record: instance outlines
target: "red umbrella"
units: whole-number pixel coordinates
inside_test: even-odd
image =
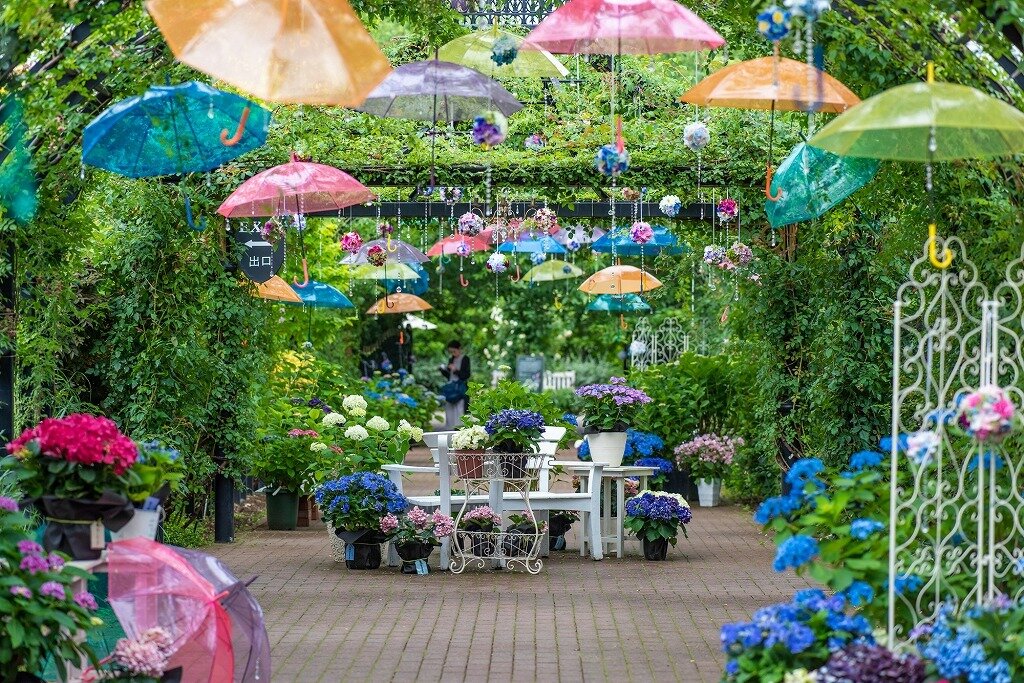
[[[489,251],[490,245],[478,236],[474,237],[459,235],[452,235],[436,242],[427,252],[427,255],[432,257],[443,255],[459,255],[464,256],[469,253]],[[467,248],[469,252],[460,254],[460,247]]]
[[[218,209],[218,213],[229,218],[278,216],[292,214],[304,214],[325,211],[337,211],[375,199],[376,195],[347,173],[330,166],[300,160],[293,154],[290,162],[262,171],[245,182],[234,191]]]

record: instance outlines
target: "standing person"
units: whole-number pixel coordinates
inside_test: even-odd
[[[469,357],[463,354],[461,342],[454,340],[446,347],[450,356],[447,366],[439,366],[440,373],[449,381],[440,389],[445,398],[445,430],[454,430],[460,427],[462,418],[468,406],[468,381],[471,374],[471,366]]]

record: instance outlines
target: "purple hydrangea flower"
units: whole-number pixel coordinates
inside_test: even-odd
[[[84,608],[93,611],[98,610],[98,605],[94,596],[90,593],[86,591],[82,591],[75,594],[74,599],[75,603]]]
[[[0,496],[0,510],[4,510],[10,512],[17,512],[19,508],[17,502],[12,498],[4,496]]]
[[[20,597],[27,599],[31,599],[33,595],[31,590],[25,586],[20,585],[18,586],[12,586],[10,589],[10,593],[15,596]]]
[[[51,570],[58,570],[62,568],[65,563],[64,559],[55,553],[51,552],[47,558],[47,562]]]
[[[42,595],[48,596],[60,600],[66,599],[66,593],[63,585],[55,581],[50,581],[43,583],[39,590]]]
[[[20,569],[34,575],[36,573],[48,571],[50,568],[46,558],[39,555],[24,555],[20,563]]]
[[[30,540],[22,540],[17,543],[17,550],[24,555],[35,555],[42,554],[44,550],[42,546],[35,542]]]

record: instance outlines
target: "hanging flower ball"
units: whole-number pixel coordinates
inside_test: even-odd
[[[472,252],[470,246],[467,242],[463,241],[457,245],[456,250],[456,254],[461,257],[465,257],[469,256]]]
[[[537,210],[533,218],[534,223],[539,231],[549,233],[555,233],[559,228],[557,214],[552,210],[546,207]]]
[[[394,227],[390,223],[382,222],[377,225],[378,234],[382,237],[386,237],[394,233]]]
[[[542,150],[546,145],[545,137],[538,133],[533,133],[524,140],[524,147],[529,150],[536,152]]]
[[[567,275],[571,275],[573,271],[572,267],[568,264],[562,266],[562,272]]]
[[[440,200],[450,205],[454,204],[462,198],[462,192],[460,188],[456,187],[440,187],[438,190]]]
[[[700,121],[696,121],[688,124],[684,127],[683,136],[683,140],[686,147],[692,151],[698,152],[708,145],[711,139],[709,130],[704,122]]]
[[[784,0],[784,5],[790,12],[792,16],[801,16],[806,17],[808,21],[816,21],[822,13],[831,9],[831,0]]]
[[[486,265],[486,269],[498,275],[508,269],[508,259],[504,254],[496,252],[490,255],[487,260]]]
[[[1008,395],[999,387],[989,386],[960,397],[956,403],[960,411],[956,423],[970,436],[979,441],[999,441],[1013,429],[1015,407]]]
[[[719,202],[716,209],[718,217],[721,222],[729,222],[737,217],[739,211],[737,201],[731,198],[726,198]]]
[[[340,239],[341,248],[345,251],[351,253],[357,252],[361,248],[363,241],[361,237],[357,232],[350,231],[343,234]]]
[[[622,194],[623,198],[627,201],[637,201],[642,196],[640,191],[630,187],[624,187],[622,190]]]
[[[772,5],[762,12],[757,16],[758,30],[764,37],[771,41],[776,42],[782,40],[789,33],[791,26],[791,13],[787,10],[781,8],[776,5]]]
[[[459,217],[458,224],[458,233],[469,236],[477,236],[484,228],[484,221],[482,217],[475,213],[471,212],[466,212]]]
[[[537,252],[531,254],[530,258],[532,265],[538,265],[542,264],[545,260],[545,256],[543,253]]]
[[[675,195],[667,195],[659,201],[659,208],[663,214],[669,217],[674,217],[678,215],[681,209],[681,201],[679,197]]]
[[[574,239],[570,239],[566,245],[567,249],[571,252],[576,252],[581,248],[581,244]]]
[[[387,261],[387,254],[385,248],[379,245],[374,245],[367,251],[367,258],[369,263],[377,267],[384,266]]]
[[[515,60],[518,54],[518,43],[516,39],[509,35],[501,35],[494,41],[491,51],[491,60],[498,66],[502,66],[510,64]]]
[[[501,144],[506,138],[508,131],[508,123],[506,118],[500,111],[490,110],[482,113],[473,120],[472,136],[475,143],[487,149]]]
[[[628,170],[630,159],[629,152],[625,148],[620,152],[615,144],[608,144],[601,147],[597,152],[595,158],[595,166],[598,171],[608,177],[615,177]]]
[[[637,244],[645,244],[655,237],[653,230],[649,223],[642,221],[638,221],[633,223],[630,230],[630,236],[633,242]]]
[[[263,239],[272,245],[285,238],[285,229],[282,224],[272,218],[264,223],[260,229],[260,234]]]
[[[728,258],[740,266],[746,266],[753,262],[754,255],[750,247],[741,242],[735,241],[726,254]]]
[[[705,247],[703,258],[704,262],[717,267],[721,267],[722,262],[726,259],[726,251],[723,247],[716,245],[709,245]]]

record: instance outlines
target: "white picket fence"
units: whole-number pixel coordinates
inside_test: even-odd
[[[543,379],[543,391],[552,391],[562,389],[575,389],[576,385],[576,375],[575,371],[545,371]],[[498,382],[506,377],[506,373],[495,369],[492,373],[492,386],[496,386]]]

